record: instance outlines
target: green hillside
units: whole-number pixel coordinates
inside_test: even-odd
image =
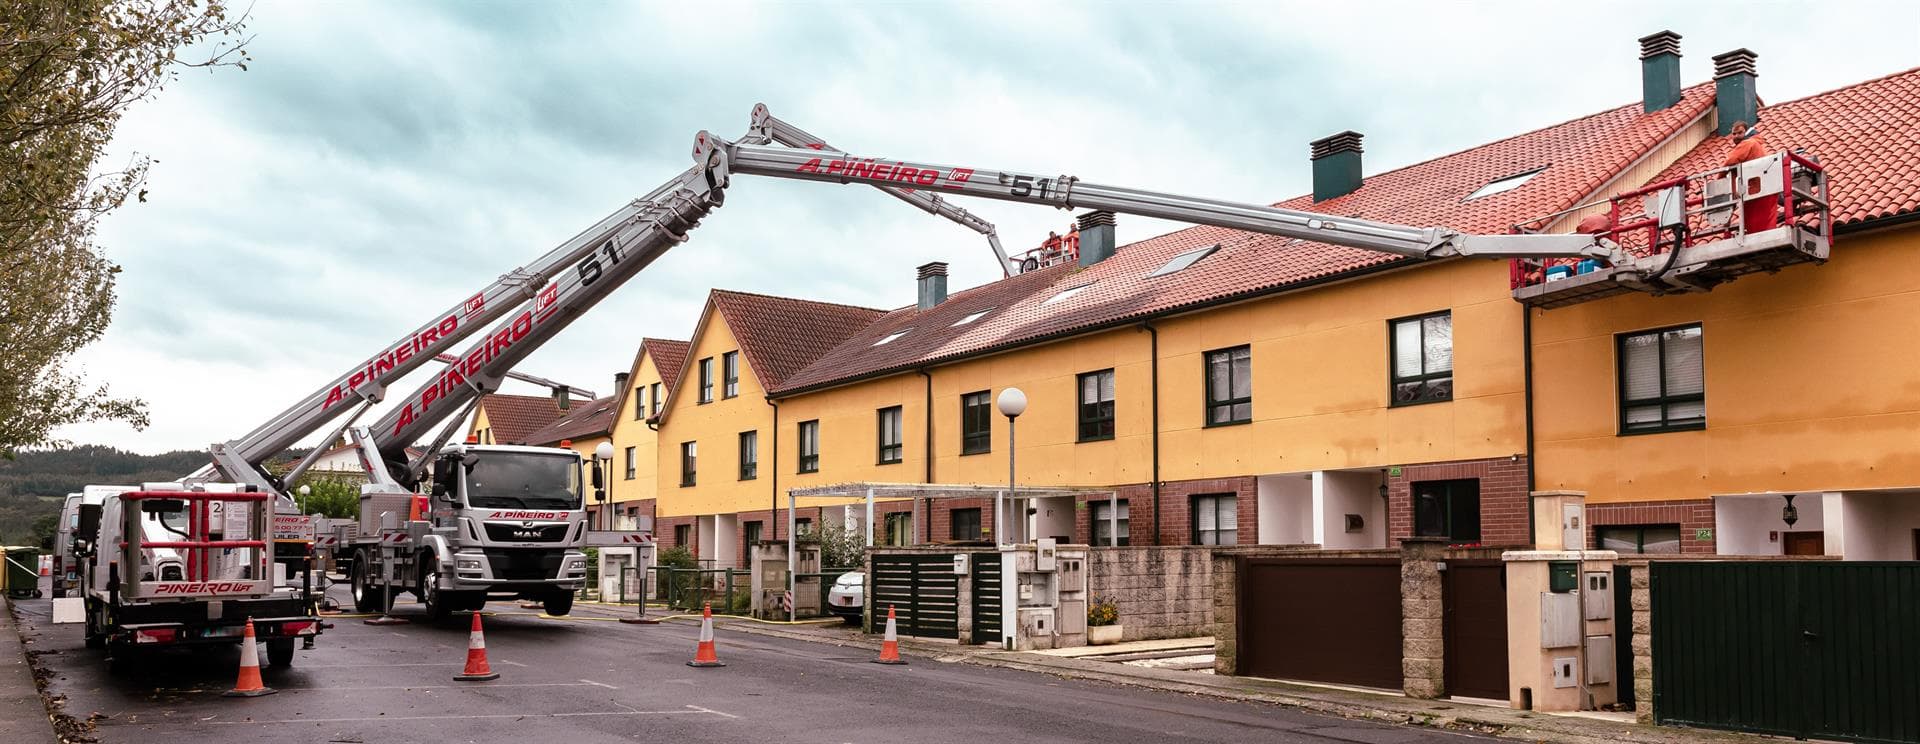
[[[0,544],[39,544],[39,535],[49,533],[63,497],[88,484],[137,484],[142,482],[174,480],[209,462],[205,451],[177,451],[154,455],[141,455],[101,446],[81,446],[68,449],[20,453],[11,461],[0,459]]]

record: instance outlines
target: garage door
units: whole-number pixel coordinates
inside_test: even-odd
[[[1399,689],[1403,686],[1402,666],[1400,562],[1393,559],[1307,560],[1243,558],[1239,568],[1238,673],[1242,675]]]

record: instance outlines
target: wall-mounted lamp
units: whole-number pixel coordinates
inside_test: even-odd
[[[1793,502],[1796,495],[1787,493],[1784,497],[1786,503],[1781,512],[1781,520],[1790,528],[1798,522],[1798,511]]]

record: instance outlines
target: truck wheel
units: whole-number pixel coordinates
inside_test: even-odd
[[[574,603],[574,593],[562,591],[548,595],[543,601],[545,614],[556,616],[565,616],[569,614]]]
[[[292,665],[295,648],[295,642],[293,638],[270,640],[266,642],[269,665],[273,667],[287,667]]]
[[[425,606],[431,620],[436,623],[444,622],[454,609],[453,605],[460,600],[455,596],[448,596],[437,588],[437,561],[430,556],[423,555],[420,559],[416,594]]]
[[[371,585],[370,578],[367,573],[369,564],[366,554],[357,552],[352,567],[350,586],[355,612],[365,613],[386,609],[377,607],[378,595]]]

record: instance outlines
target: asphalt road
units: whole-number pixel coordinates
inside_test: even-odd
[[[1008,670],[916,659],[908,666],[873,665],[866,650],[719,631],[718,646],[724,669],[685,667],[695,648],[698,627],[676,624],[633,626],[592,619],[544,619],[506,603],[489,604],[485,637],[498,681],[468,684],[451,680],[465,659],[467,618],[431,626],[414,606],[395,610],[418,624],[378,627],[343,617],[288,669],[265,669],[266,683],[281,693],[247,700],[220,696],[234,681],[238,652],[229,646],[151,655],[122,677],[109,675],[102,651],[84,649],[79,625],[51,625],[48,600],[21,601],[22,628],[51,669],[50,692],[67,697],[66,712],[82,720],[97,713],[95,735],[103,743],[206,744],[217,742],[435,742],[758,742],[799,740],[829,742],[1357,742],[1368,744],[1466,741],[1467,735],[1343,720],[1262,704],[1228,702]]]

